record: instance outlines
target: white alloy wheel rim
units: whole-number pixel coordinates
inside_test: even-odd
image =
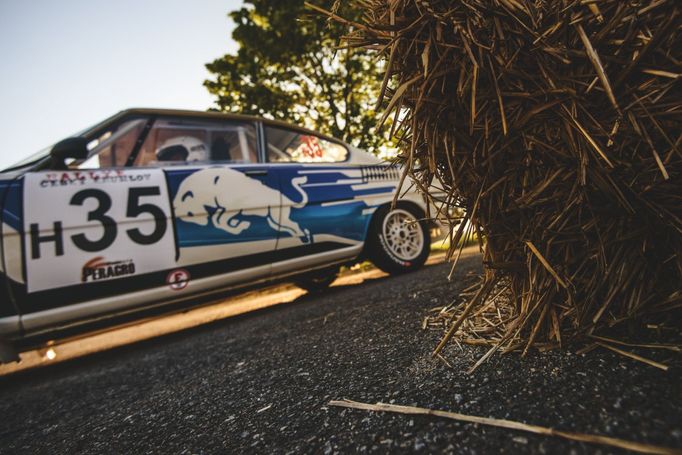
[[[413,215],[406,211],[401,209],[397,209],[390,212],[383,220],[382,233],[386,246],[390,252],[400,260],[408,261],[417,258],[423,250],[424,238],[421,224],[415,219]]]

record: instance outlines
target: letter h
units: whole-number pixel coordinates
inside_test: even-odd
[[[40,231],[37,223],[32,223],[30,226],[31,248],[31,255],[32,259],[38,259],[41,257],[40,250],[40,243],[53,242],[55,243],[55,256],[61,256],[64,254],[63,239],[63,231],[61,222],[54,222],[53,226],[54,230],[54,235],[48,235],[40,236]]]

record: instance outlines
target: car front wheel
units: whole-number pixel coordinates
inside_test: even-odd
[[[422,266],[428,257],[430,249],[430,236],[427,224],[421,217],[417,210],[406,204],[398,204],[395,209],[391,210],[390,206],[383,206],[378,209],[369,228],[368,239],[368,255],[371,261],[379,268],[385,272],[392,274],[406,273]]]

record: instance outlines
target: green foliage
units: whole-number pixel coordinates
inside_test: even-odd
[[[384,135],[376,133],[377,114],[373,108],[381,85],[382,71],[377,62],[363,50],[340,48],[340,38],[348,31],[345,27],[310,12],[304,5],[304,0],[246,0],[244,7],[228,14],[236,24],[233,37],[240,47],[235,55],[226,55],[206,65],[214,77],[204,82],[210,93],[216,96],[216,107],[219,111],[256,115],[286,121],[311,128],[344,140],[356,146],[376,152],[381,145],[391,145]],[[359,12],[340,5],[338,13],[348,18],[359,18]],[[313,2],[326,9],[333,9],[333,0],[320,0]]]

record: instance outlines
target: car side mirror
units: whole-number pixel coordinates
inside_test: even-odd
[[[51,167],[53,169],[66,169],[65,159],[69,158],[77,160],[82,160],[87,158],[89,151],[87,147],[88,142],[86,138],[80,137],[72,137],[63,140],[54,145],[50,152],[51,160],[52,158]]]

